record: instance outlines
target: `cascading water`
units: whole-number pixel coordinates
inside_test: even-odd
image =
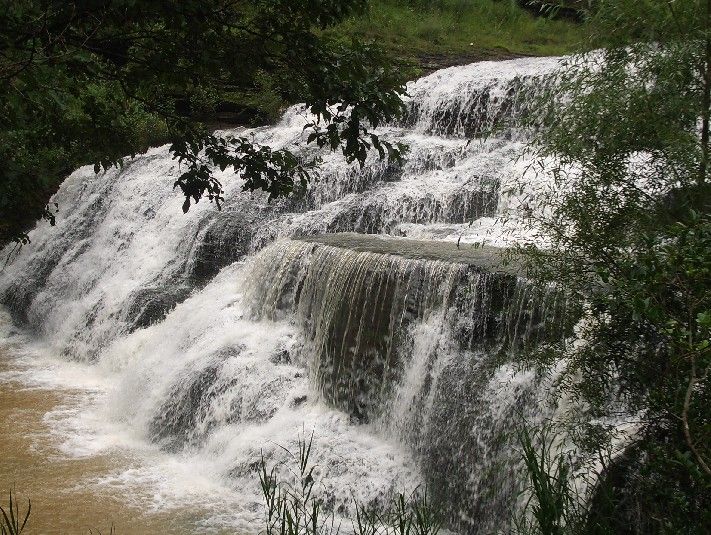
[[[370,503],[424,484],[448,509],[450,527],[463,532],[489,533],[504,529],[516,504],[521,474],[509,434],[517,411],[543,416],[541,382],[507,364],[505,354],[559,333],[562,305],[553,293],[537,294],[510,268],[501,268],[492,247],[474,249],[473,242],[504,246],[518,238],[504,231],[498,217],[516,210],[516,202],[501,195],[504,185],[520,176],[526,162],[519,162],[527,136],[515,121],[527,109],[529,88],[558,65],[557,59],[526,59],[449,68],[410,84],[407,115],[401,124],[382,128],[380,135],[409,145],[408,160],[400,168],[374,159],[361,168],[325,153],[319,177],[302,198],[268,203],[263,195],[242,193],[240,177],[221,175],[227,201],[221,212],[203,202],[183,216],[172,185],[180,170],[164,146],[127,162],[123,168],[98,175],[83,167],[68,178],[54,198],[61,210],[56,228],[42,225],[30,233],[32,243],[11,257],[0,282],[0,297],[15,324],[25,326],[46,351],[96,371],[110,384],[96,410],[105,419],[184,462],[209,459],[208,476],[239,492],[243,507],[214,519],[250,531],[259,530],[259,491],[254,469],[261,456],[278,461],[303,431],[315,430],[315,452],[322,493],[343,514],[352,496]],[[253,130],[255,142],[303,150],[304,109],[292,107],[277,126]],[[387,239],[334,232],[392,236]]]

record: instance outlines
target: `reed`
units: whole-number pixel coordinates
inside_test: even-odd
[[[318,493],[317,482],[314,476],[316,465],[311,462],[313,432],[308,438],[304,435],[298,438],[298,452],[287,451],[288,461],[269,467],[263,455],[258,468],[265,509],[265,535],[336,535],[340,533],[342,520],[338,519],[332,508],[328,508]],[[355,517],[351,522],[351,532],[357,535],[438,535],[442,527],[442,517],[437,506],[429,499],[426,492],[420,492],[416,489],[412,494],[399,493],[383,507],[360,503],[354,498],[352,504]]]
[[[0,505],[0,512],[2,515],[0,526],[0,535],[19,535],[24,531],[31,512],[31,502],[28,498],[28,506],[23,518],[19,508],[19,504],[17,498],[13,496],[12,490],[10,490],[7,510]]]

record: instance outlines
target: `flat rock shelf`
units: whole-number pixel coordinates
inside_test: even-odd
[[[482,246],[469,243],[462,244],[446,241],[419,240],[379,235],[350,233],[334,233],[295,238],[302,241],[357,251],[398,256],[409,259],[422,260],[435,260],[468,265],[490,273],[515,274],[522,274],[522,266],[514,261],[507,261],[504,256],[505,249],[488,246]]]

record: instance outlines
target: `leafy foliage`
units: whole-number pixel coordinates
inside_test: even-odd
[[[40,205],[50,187],[79,164],[94,163],[97,171],[120,164],[123,156],[143,152],[151,143],[170,141],[172,154],[187,167],[176,183],[186,198],[184,209],[204,197],[219,203],[223,187],[211,174],[212,166],[231,167],[245,176],[245,189],[265,189],[272,198],[287,194],[309,177],[307,168],[292,155],[251,144],[247,139],[221,139],[195,119],[226,101],[250,102],[267,92],[286,102],[304,101],[316,118],[312,140],[342,151],[349,160],[363,161],[370,146],[397,159],[400,149],[381,141],[369,130],[398,115],[402,109],[403,80],[378,47],[326,36],[323,30],[366,8],[367,0],[223,0],[197,1],[75,0],[70,2],[50,0],[26,0],[8,3],[0,14],[0,90],[4,98],[0,111],[0,174],[0,240],[28,241],[23,228],[38,216],[54,222],[56,207]]]
[[[545,425],[539,429],[533,430],[524,427],[519,430],[518,437],[522,458],[526,467],[528,482],[524,492],[528,496],[520,517],[514,519],[516,532],[520,534],[562,535],[575,533],[579,528],[585,516],[584,498],[580,495],[572,482],[573,464],[569,456],[554,446],[557,437],[550,427]]]
[[[558,283],[585,312],[579,326],[580,343],[538,356],[537,363],[563,362],[567,368],[562,383],[586,408],[588,420],[608,421],[625,416],[636,423],[637,469],[626,472],[630,484],[656,496],[675,496],[643,526],[655,532],[696,533],[708,528],[709,486],[711,479],[711,331],[708,324],[711,311],[711,190],[709,186],[709,116],[711,105],[711,2],[633,2],[600,0],[591,24],[594,45],[604,40],[614,46],[572,58],[556,80],[542,111],[545,125],[535,150],[541,165],[555,178],[552,188],[540,189],[529,203],[543,209],[531,211],[530,222],[551,247],[524,246],[532,274],[544,282]],[[608,434],[600,433],[595,447],[602,448]],[[643,507],[652,508],[652,501],[637,502]]]

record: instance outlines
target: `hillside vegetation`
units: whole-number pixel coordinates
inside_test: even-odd
[[[335,32],[375,41],[389,50],[398,58],[414,60],[426,69],[439,66],[437,62],[446,65],[481,59],[498,59],[520,55],[557,55],[573,52],[581,37],[581,25],[569,20],[551,20],[546,17],[535,16],[530,10],[522,9],[516,0],[372,0],[369,11],[366,15],[352,17],[336,28]]]

